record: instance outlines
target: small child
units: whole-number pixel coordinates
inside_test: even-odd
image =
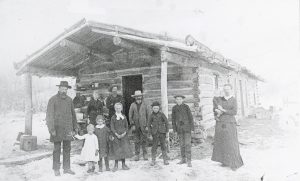
[[[109,144],[109,139],[112,140],[113,140],[113,138],[110,134],[111,131],[110,130],[105,124],[105,120],[103,116],[102,115],[98,115],[96,118],[96,123],[97,123],[95,131],[95,135],[96,135],[98,139],[99,151],[99,159],[98,163],[99,167],[99,172],[102,172],[103,158],[104,158],[105,163],[106,171],[110,171],[109,164],[108,156]]]
[[[87,129],[88,133],[82,136],[78,135],[75,135],[76,138],[82,140],[84,139],[85,141],[84,145],[81,152],[81,158],[88,163],[88,171],[86,172],[90,173],[94,172],[95,168],[95,164],[98,160],[98,153],[99,149],[97,136],[94,133],[94,129],[95,131],[94,125],[90,124],[87,127]]]
[[[166,135],[168,132],[168,121],[164,113],[160,112],[160,106],[159,102],[155,101],[156,102],[153,102],[151,106],[153,111],[149,118],[148,124],[148,128],[149,128],[153,138],[153,145],[151,150],[152,154],[152,160],[151,164],[153,167],[156,163],[156,156],[157,152],[158,142],[160,142],[164,163],[164,165],[169,165],[168,160],[167,162],[166,143]]]
[[[128,170],[129,168],[125,163],[125,159],[127,158],[131,158],[133,155],[130,144],[128,136],[128,123],[126,117],[122,113],[122,111],[123,107],[121,103],[116,103],[114,106],[115,110],[115,114],[111,117],[111,130],[114,136],[114,140],[112,142],[112,147],[110,147],[110,153],[109,151],[110,159],[116,160],[115,161],[115,165],[112,171],[114,172],[118,170],[118,160],[122,160],[122,169],[124,170]]]

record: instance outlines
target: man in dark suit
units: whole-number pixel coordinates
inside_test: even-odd
[[[61,144],[63,144],[63,168],[65,174],[70,174],[74,175],[75,174],[70,168],[70,159],[71,141],[73,140],[73,136],[78,130],[77,125],[77,121],[73,103],[71,98],[67,94],[67,90],[72,87],[69,86],[67,81],[61,81],[59,86],[58,84],[59,90],[57,94],[50,98],[47,107],[46,119],[48,128],[50,135],[50,141],[54,143],[53,158],[53,169],[56,176],[60,176],[60,164]]]

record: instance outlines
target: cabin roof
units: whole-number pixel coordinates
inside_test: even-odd
[[[255,79],[262,80],[259,76],[256,75],[246,68],[231,60],[225,58],[221,55],[212,51],[207,47],[200,43],[202,47],[213,58],[202,55],[196,46],[188,46],[183,39],[179,39],[165,35],[150,33],[116,25],[106,24],[82,19],[59,35],[47,44],[23,60],[14,64],[14,66],[17,71],[17,75],[21,75],[27,72],[40,76],[76,76],[76,70],[78,70],[83,63],[87,62],[90,54],[97,56],[101,60],[112,59],[114,54],[122,50],[122,47],[118,46],[118,42],[114,42],[121,39],[131,44],[148,48],[159,49],[164,47],[185,53],[193,57],[197,57],[202,60],[217,64],[226,68],[240,71]]]

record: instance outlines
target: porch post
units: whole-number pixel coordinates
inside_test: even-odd
[[[166,48],[162,48],[161,51],[161,107],[162,111],[168,119],[168,95],[167,90],[168,92],[167,79],[167,67],[168,69],[167,55]],[[169,134],[167,134],[167,146],[169,152]]]
[[[32,136],[32,95],[32,76],[29,72],[27,73],[26,73],[24,78],[25,80],[25,134],[21,136],[20,141],[20,149],[24,150],[25,151],[29,151],[36,150],[37,148],[37,138],[36,136]]]
[[[25,76],[25,134],[28,135],[32,135],[32,77],[30,73],[26,73]]]

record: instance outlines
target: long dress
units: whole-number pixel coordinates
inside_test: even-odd
[[[237,113],[237,103],[236,99],[232,97],[227,100],[223,96],[218,103],[227,111],[221,115],[216,123],[215,130],[214,145],[212,157],[211,159],[214,161],[219,162],[233,169],[237,169],[243,165],[243,161],[240,152],[237,132],[235,116]],[[214,111],[216,108],[214,106]]]
[[[131,158],[133,155],[133,154],[129,140],[128,133],[128,123],[126,118],[124,114],[123,116],[124,118],[123,119],[121,118],[118,120],[116,115],[113,115],[111,119],[111,130],[114,136],[114,140],[113,140],[110,148],[109,149],[109,159],[114,160],[118,160],[127,158]],[[117,138],[116,133],[120,135],[121,134],[123,133],[126,132],[126,135],[122,138]]]
[[[84,161],[92,161],[97,162],[99,159],[99,157],[94,154],[96,154],[96,150],[99,150],[98,141],[97,136],[94,134],[86,134],[82,136],[76,135],[75,137],[82,140],[83,138],[85,141],[84,145],[81,151],[81,159]]]

